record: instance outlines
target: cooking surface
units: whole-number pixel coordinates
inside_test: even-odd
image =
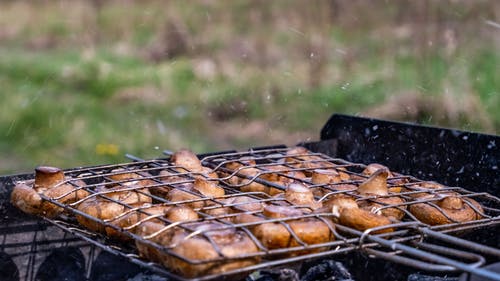
[[[198,264],[199,260],[187,258],[154,242],[154,238],[172,227],[170,222],[149,212],[147,207],[133,207],[112,198],[110,190],[101,191],[103,187],[113,185],[120,186],[120,190],[137,191],[152,198],[153,202],[167,206],[183,204],[194,206],[199,216],[199,221],[217,223],[214,228],[198,230],[191,221],[177,224],[177,228],[183,228],[190,237],[203,236],[209,238],[211,231],[236,230],[251,238],[259,250],[233,258],[227,257],[220,252],[218,257],[207,259],[203,263],[224,262],[253,258],[262,260],[222,274],[229,275],[252,271],[256,269],[351,251],[362,245],[369,254],[397,260],[399,256],[410,255],[398,261],[422,266],[432,266],[419,261],[418,256],[426,255],[426,251],[435,251],[424,247],[433,247],[424,243],[411,245],[424,249],[424,253],[414,253],[402,244],[401,253],[397,256],[385,247],[393,247],[395,242],[401,243],[416,239],[424,233],[435,238],[440,238],[439,232],[455,232],[473,228],[482,227],[498,223],[500,212],[500,200],[484,193],[473,193],[458,187],[448,187],[441,189],[424,191],[438,194],[452,191],[459,193],[461,198],[472,198],[483,205],[484,212],[471,206],[481,219],[470,222],[454,222],[446,225],[421,228],[422,224],[405,208],[413,204],[426,202],[438,208],[434,203],[436,199],[414,199],[411,195],[423,192],[415,187],[422,182],[414,177],[396,174],[387,180],[389,188],[402,186],[397,180],[404,180],[405,192],[389,194],[405,199],[400,204],[382,204],[381,209],[397,208],[405,213],[403,222],[381,227],[382,230],[390,228],[395,231],[382,234],[367,233],[337,224],[329,223],[333,218],[332,212],[300,213],[284,218],[270,218],[262,215],[262,211],[249,211],[243,207],[249,202],[238,203],[238,198],[252,198],[251,203],[264,203],[270,205],[282,205],[297,209],[311,207],[292,204],[283,198],[272,196],[263,191],[240,192],[240,188],[251,183],[255,183],[278,190],[285,190],[286,186],[282,182],[269,180],[269,176],[278,176],[301,183],[312,189],[322,189],[324,194],[318,201],[327,200],[331,195],[346,194],[356,197],[358,201],[377,201],[381,197],[355,194],[354,190],[337,191],[336,184],[313,184],[310,178],[302,178],[294,177],[293,172],[311,173],[319,167],[335,169],[342,168],[355,180],[349,179],[337,184],[350,184],[357,187],[369,177],[361,173],[367,166],[349,162],[318,153],[300,153],[288,154],[289,148],[273,148],[243,152],[216,154],[202,158],[201,163],[219,174],[220,179],[210,179],[224,188],[224,195],[213,198],[205,197],[195,193],[198,197],[174,203],[162,197],[142,192],[146,186],[150,189],[165,187],[167,181],[170,188],[193,182],[203,174],[184,170],[163,159],[71,170],[65,173],[73,179],[67,179],[66,183],[74,184],[76,188],[87,190],[90,194],[88,198],[99,197],[123,205],[128,212],[141,212],[146,216],[141,222],[152,220],[164,220],[164,228],[153,233],[141,236],[128,229],[123,230],[114,223],[124,215],[98,222],[135,240],[177,257],[190,264]],[[168,276],[181,277],[157,265],[152,265],[139,258],[137,250],[130,246],[85,229],[75,221],[75,215],[84,216],[91,220],[99,221],[75,208],[83,200],[64,205],[54,199],[44,198],[67,209],[69,215],[59,219],[45,219],[57,226],[107,250],[125,256],[135,262]],[[289,231],[297,242],[294,246],[283,248],[270,248],[263,245],[250,229],[263,223],[284,225]],[[329,227],[336,240],[311,245],[300,239],[290,227],[293,220],[314,219]],[[262,217],[263,221],[235,223],[232,219],[242,212]],[[453,253],[457,260],[465,259],[472,264],[479,262],[475,256],[467,256],[462,253]],[[233,169],[226,168],[232,163],[245,163],[251,160],[256,163]],[[220,273],[215,274],[204,274],[201,279],[218,278]],[[241,209],[232,213],[225,212],[220,214],[216,210],[229,209]],[[245,169],[255,169],[256,173],[249,176]],[[133,178],[120,177],[117,181],[117,175],[133,175]],[[235,183],[235,178],[244,179],[243,183]],[[445,271],[448,266],[435,266]],[[76,181],[83,180],[87,185],[81,185]],[[450,243],[460,243],[460,241],[445,240]],[[160,173],[169,170],[168,175]],[[145,182],[142,186],[136,182]]]

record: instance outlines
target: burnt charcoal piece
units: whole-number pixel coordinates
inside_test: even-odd
[[[303,267],[307,271],[302,275],[301,281],[327,280],[352,281],[353,281],[352,276],[342,263],[332,260],[324,260],[318,263],[306,263]]]
[[[299,276],[295,270],[291,269],[277,269],[275,270],[264,270],[258,271],[257,277],[252,276],[255,274],[250,275],[246,279],[246,281],[300,281]]]
[[[3,252],[0,252],[0,281],[18,281],[19,279],[19,273],[18,269],[16,265],[10,257],[9,255]]]
[[[131,278],[127,279],[127,281],[167,281],[168,279],[155,274],[151,274],[143,273],[142,272]]]
[[[80,250],[75,247],[64,247],[55,249],[45,260],[41,265],[35,277],[35,280],[40,281],[65,281],[69,280],[76,281],[82,281],[86,280],[85,275],[85,259]]]
[[[456,277],[440,277],[424,275],[417,273],[413,274],[411,274],[409,275],[407,280],[410,281],[458,281],[458,278]]]
[[[124,280],[135,276],[141,271],[140,267],[130,262],[126,259],[112,254],[102,250],[92,265],[92,270],[90,280],[97,281]]]

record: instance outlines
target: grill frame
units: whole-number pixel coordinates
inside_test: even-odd
[[[358,249],[363,249],[367,254],[382,256],[391,260],[420,266],[429,270],[451,271],[457,268],[467,271],[478,273],[476,268],[485,261],[476,261],[470,264],[461,263],[454,260],[444,260],[438,256],[432,257],[437,261],[444,262],[446,265],[433,265],[427,262],[423,262],[417,259],[428,259],[433,254],[426,251],[422,251],[402,244],[407,241],[422,239],[424,235],[440,238],[448,238],[440,232],[454,232],[477,227],[483,227],[500,223],[500,208],[494,210],[498,215],[494,218],[479,220],[468,223],[459,223],[443,226],[425,227],[416,222],[403,223],[386,227],[396,227],[398,231],[387,234],[373,234],[369,231],[363,233],[346,227],[335,224],[336,229],[340,229],[356,237],[346,241],[336,240],[332,242],[310,246],[299,246],[294,249],[289,248],[260,252],[258,256],[268,257],[274,254],[282,254],[293,250],[301,251],[313,248],[332,247],[342,247],[333,250],[277,260],[269,260],[262,263],[220,274],[215,274],[194,278],[187,278],[171,272],[157,265],[143,261],[137,256],[127,251],[119,246],[100,241],[97,237],[77,224],[69,224],[65,221],[43,218],[49,222],[107,251],[126,257],[133,262],[163,275],[180,280],[208,280],[245,273],[258,269],[316,258],[344,253]],[[126,172],[122,170],[115,172],[100,174],[106,171],[120,169],[125,169],[136,166],[146,166],[139,170],[132,170],[136,173],[143,174],[148,180],[158,180],[159,175],[147,176],[143,173],[155,170],[181,168],[170,165],[167,159],[157,159],[112,165],[97,166],[89,168],[75,169],[67,171],[68,175],[84,174],[84,177],[76,177],[66,182],[83,179],[88,181],[97,178],[110,180],[108,176]],[[247,152],[234,152],[226,153],[223,157],[229,158],[234,156],[238,159],[249,154],[256,154],[286,152],[287,148],[275,148],[252,149]],[[295,157],[308,156],[323,157],[321,161],[336,162],[341,163],[342,167],[356,167],[361,169],[367,166],[360,164],[356,164],[319,153],[313,153],[306,155],[299,155]],[[73,208],[79,201],[66,205],[60,203],[56,200],[68,194],[64,194],[57,198],[42,198],[73,213],[97,221],[96,219]],[[209,165],[211,159],[220,158],[222,154],[214,154],[210,156],[203,157],[201,161],[217,170],[224,166],[225,162]],[[286,187],[259,178],[267,171],[263,171],[249,180],[270,185],[280,190]],[[485,193],[472,193],[457,187],[445,189],[464,192],[463,196],[485,196]],[[381,246],[387,248],[398,249],[400,255],[394,255],[394,252],[385,255],[378,250]],[[473,245],[476,251],[492,254],[491,249],[480,245]],[[267,222],[282,222],[295,219],[302,219],[307,216],[300,216],[296,218],[276,219]],[[157,246],[132,233],[127,233],[132,237],[152,246]],[[228,228],[241,228],[252,224],[232,224]],[[241,169],[224,178],[218,179],[223,181],[238,175]],[[260,195],[268,198],[265,202],[275,200],[264,194],[256,192],[247,195]],[[421,182],[416,178],[397,174],[398,178],[404,177],[416,181],[410,184]],[[100,222],[116,230],[122,231],[108,221]],[[414,259],[402,258],[400,253],[414,255]],[[104,186],[110,183],[92,183],[90,187]],[[129,180],[113,181],[119,184],[124,184],[128,181],[138,181],[135,179]],[[192,264],[199,264],[200,262],[177,257]],[[106,193],[98,192],[91,196],[106,197]],[[273,156],[270,158],[283,159],[288,156],[284,154],[280,156]],[[177,174],[183,176],[195,176],[192,172]],[[256,168],[263,169],[267,164],[257,164]],[[229,193],[228,197],[244,195],[237,193]],[[126,187],[131,190],[137,190],[145,187]],[[122,202],[108,198],[108,200],[123,205]],[[184,202],[166,203],[171,204],[189,203],[194,200]],[[257,256],[258,255],[241,256],[240,259]],[[396,239],[391,238],[397,234],[404,236]],[[226,187],[227,191],[234,192],[233,187]],[[500,199],[492,196],[496,201],[500,207]],[[256,160],[270,160],[264,156]],[[451,240],[455,243],[462,243],[462,240]],[[290,170],[305,170],[301,168],[291,168]],[[408,235],[403,233],[413,232],[418,234]],[[158,196],[157,200],[168,201]],[[248,235],[253,236],[250,231],[245,231]],[[318,217],[318,215],[306,215],[310,217]],[[480,270],[479,274],[489,274]],[[500,255],[493,250],[493,255]],[[210,260],[205,263],[213,262],[218,260]],[[158,183],[159,187],[166,183]],[[343,237],[336,234],[337,239]],[[362,180],[350,183],[360,183]],[[171,255],[171,250],[165,250]],[[252,240],[259,240],[254,236]],[[221,261],[228,260],[222,257]],[[153,167],[147,166],[153,163]],[[367,197],[361,200],[369,200]],[[90,191],[87,185],[86,190]],[[90,173],[95,175],[86,175]]]

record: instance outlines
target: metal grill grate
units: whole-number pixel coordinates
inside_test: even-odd
[[[64,213],[56,219],[44,218],[50,222],[110,252],[124,256],[136,263],[173,278],[206,280],[247,273],[256,269],[297,262],[308,259],[360,250],[368,254],[428,270],[449,271],[458,269],[497,279],[499,275],[477,268],[485,262],[484,256],[500,257],[500,250],[444,234],[500,224],[500,199],[487,193],[474,193],[458,187],[425,188],[425,182],[413,177],[394,173],[387,179],[388,195],[361,194],[355,190],[371,177],[363,172],[368,166],[349,162],[322,154],[290,148],[273,148],[215,154],[200,159],[204,169],[194,170],[173,164],[169,159],[152,160],[71,170],[65,172],[66,180],[60,184],[74,186],[70,191],[51,198],[42,195],[43,199],[65,209]],[[291,182],[299,183],[313,190],[317,202],[325,202],[336,196],[350,196],[360,204],[376,203],[371,212],[380,213],[391,209],[401,211],[402,219],[389,224],[361,231],[338,223],[338,214],[331,211],[306,205],[294,204],[281,195]],[[476,220],[459,223],[436,203],[451,192],[473,210]],[[418,203],[435,208],[449,223],[431,226],[420,222],[409,209]],[[103,219],[82,210],[81,206],[94,200],[118,207],[120,211]],[[190,206],[198,217],[189,221],[172,221],[164,212],[179,206]],[[267,242],[258,232],[272,227],[289,236],[279,247]],[[321,171],[333,171],[345,177],[341,181],[313,184],[312,175]],[[300,222],[324,228],[328,236],[322,240],[308,240]],[[189,188],[198,181],[214,183],[222,190],[214,196]],[[270,216],[257,206],[283,206],[290,216]],[[204,255],[197,256],[179,250],[186,242],[204,246]],[[250,250],[237,253],[228,245],[236,241],[252,245]],[[428,237],[447,244],[459,245],[462,250],[430,244],[423,239]],[[86,196],[70,203],[60,202],[79,191],[85,191]],[[172,190],[182,190],[181,200],[172,201],[168,194]],[[400,198],[399,203],[388,203],[384,198]],[[236,238],[232,242],[223,241],[226,234]],[[149,261],[139,256],[138,246],[142,249],[142,253]],[[77,222],[86,222],[88,230]],[[249,220],[242,220],[241,216],[248,216]],[[148,224],[157,228],[146,229]],[[479,202],[482,207],[478,207],[473,201]],[[155,211],[155,207],[161,208],[162,212]]]

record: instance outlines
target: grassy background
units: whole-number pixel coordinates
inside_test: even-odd
[[[124,161],[123,153],[132,153],[146,158],[157,157],[163,149],[173,150],[188,147],[198,152],[282,143],[291,144],[318,137],[320,128],[331,114],[337,112],[438,125],[498,134],[500,127],[500,56],[499,1],[357,1],[337,0],[308,2],[304,1],[193,1],[188,4],[184,1],[0,1],[0,174],[27,171],[40,164],[68,167]]]

